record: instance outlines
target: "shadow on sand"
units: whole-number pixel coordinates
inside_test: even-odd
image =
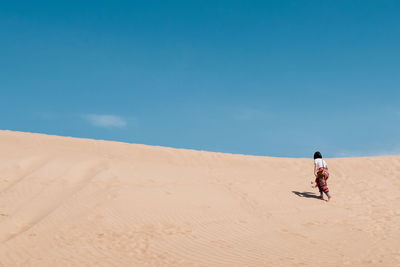
[[[292,191],[292,193],[293,193],[300,197],[311,198],[312,198],[316,199],[321,200],[321,198],[319,196],[312,192],[304,192]]]

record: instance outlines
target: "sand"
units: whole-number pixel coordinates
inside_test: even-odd
[[[328,182],[333,198],[328,202],[317,199],[318,190],[310,187],[313,176],[313,160],[248,156],[179,149],[6,131],[0,131],[0,266],[299,266],[400,266],[400,156],[327,159],[331,176]]]

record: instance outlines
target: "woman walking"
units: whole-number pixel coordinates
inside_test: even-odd
[[[314,153],[314,174],[316,178],[315,180],[316,186],[314,187],[318,187],[320,194],[320,199],[324,199],[323,194],[324,192],[327,196],[328,198],[328,202],[331,198],[331,196],[329,192],[329,189],[326,182],[329,177],[328,167],[326,162],[322,158],[322,154],[318,151]]]

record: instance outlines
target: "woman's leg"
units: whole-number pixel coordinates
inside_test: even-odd
[[[324,199],[323,196],[323,190],[319,185],[318,189],[319,187],[320,196],[318,196],[322,199]]]
[[[328,187],[327,190],[326,189],[325,193],[326,194],[328,198],[328,202],[331,198],[331,196],[329,192],[329,191]]]

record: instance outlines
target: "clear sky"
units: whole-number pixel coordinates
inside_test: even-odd
[[[311,157],[315,149],[330,157],[400,154],[400,1],[370,0],[270,1],[231,0],[191,1],[70,1],[16,1],[2,2],[0,12],[0,128],[5,129],[183,148],[245,154],[291,157]]]

